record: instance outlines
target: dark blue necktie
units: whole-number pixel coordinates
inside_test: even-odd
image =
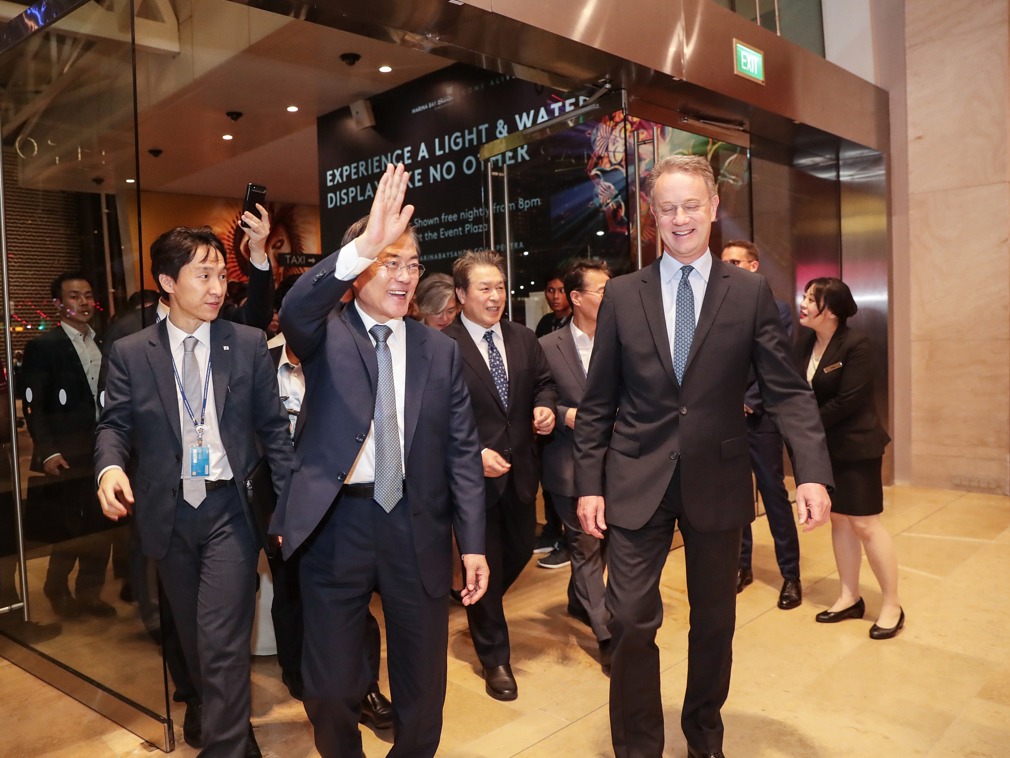
[[[387,340],[392,331],[390,327],[376,324],[369,331],[376,341],[375,349],[378,367],[378,378],[373,423],[373,433],[375,446],[374,499],[386,512],[391,512],[403,495],[403,479],[393,371],[391,355]]]
[[[493,330],[489,330],[484,333],[484,338],[488,346],[488,354],[490,371],[502,403],[504,408],[508,409],[508,379],[503,360],[494,342],[494,334]]]
[[[675,331],[673,354],[673,366],[678,382],[682,384],[687,361],[695,328],[695,309],[693,293],[689,280],[689,276],[694,269],[689,264],[681,268],[682,276],[676,292]]]

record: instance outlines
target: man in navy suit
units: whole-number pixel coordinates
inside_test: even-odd
[[[792,509],[784,482],[783,443],[780,435],[765,407],[755,375],[748,387],[744,403],[750,459],[773,539],[776,557],[783,581],[777,606],[784,610],[798,607],[802,601],[799,564],[800,560],[800,547]],[[760,266],[760,251],[754,243],[744,240],[730,240],[724,246],[720,260],[746,270],[756,273]],[[738,593],[753,581],[752,561],[753,549],[752,525],[748,524],[743,529],[737,584]],[[790,344],[792,344],[793,318],[790,306],[776,298],[775,303],[781,324]]]
[[[452,579],[452,537],[454,532],[465,566],[464,606],[475,602],[485,593],[489,572],[484,555],[484,494],[477,434],[456,343],[405,315],[422,269],[415,234],[407,227],[414,207],[402,205],[408,178],[402,165],[389,166],[378,184],[366,226],[357,238],[307,271],[287,294],[280,316],[281,328],[293,352],[301,358],[307,391],[298,418],[291,478],[277,505],[271,531],[281,536],[286,559],[299,550],[302,601],[306,610],[303,660],[304,704],[313,726],[316,747],[324,758],[361,755],[360,710],[371,677],[366,665],[366,615],[373,592],[380,594],[385,620],[395,736],[390,756],[434,756],[440,740],[446,684],[449,591]],[[349,290],[354,300],[340,305]]]
[[[498,700],[514,700],[519,692],[510,664],[510,644],[502,597],[527,564],[533,552],[535,536],[535,501],[540,479],[540,453],[536,435],[546,436],[554,429],[556,392],[546,359],[532,329],[502,319],[508,300],[502,257],[492,251],[471,251],[456,260],[453,267],[454,286],[462,308],[460,317],[442,331],[458,342],[479,435],[486,493],[487,549],[492,581],[482,604],[468,607],[467,614],[472,640],[483,669],[486,693]]]
[[[675,528],[683,535],[690,617],[687,684],[681,718],[690,758],[722,758],[723,726],[721,710],[729,691],[736,604],[735,582],[740,548],[740,529],[755,516],[743,404],[752,366],[768,407],[794,452],[799,520],[812,528],[826,523],[831,508],[826,488],[834,480],[813,395],[795,370],[766,280],[715,259],[707,246],[720,202],[711,166],[703,156],[674,155],[655,164],[646,186],[664,252],[652,266],[609,281],[599,312],[593,357],[575,431],[576,475],[579,518],[587,534],[608,537],[607,607],[612,613],[613,654],[610,703],[612,739],[617,758],[663,755],[664,715],[660,694],[660,661],[655,639],[664,612],[659,584]]]
[[[564,537],[571,560],[571,578],[568,588],[568,613],[590,626],[599,645],[601,666],[609,674],[611,659],[609,621],[610,615],[605,606],[604,563],[604,542],[586,534],[579,523],[574,475],[573,437],[592,353],[598,312],[606,284],[610,278],[607,263],[597,260],[580,259],[565,272],[563,280],[564,293],[571,305],[573,318],[564,326],[540,338],[558,393],[558,424],[544,446],[542,482],[545,492],[549,492],[564,526]]]
[[[291,450],[287,416],[278,397],[275,371],[261,330],[217,319],[226,294],[225,246],[208,228],[178,228],[165,233],[152,246],[152,272],[171,309],[166,320],[120,340],[111,348],[104,411],[99,424],[94,459],[104,514],[115,521],[134,510],[143,553],[155,561],[202,707],[202,755],[236,758],[261,755],[251,729],[249,652],[255,606],[257,558],[260,546],[243,485],[265,451],[278,493],[290,468]],[[257,227],[268,223],[248,214],[246,220]],[[125,472],[135,458],[132,480]]]

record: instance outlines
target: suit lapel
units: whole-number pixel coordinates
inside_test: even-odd
[[[649,329],[661,363],[671,382],[677,384],[672,362],[670,337],[667,332],[666,325],[666,318],[663,307],[662,292],[662,284],[660,272],[660,258],[657,261],[640,272],[641,279],[640,296],[645,313],[644,322]]]
[[[373,399],[376,391],[378,369],[374,346],[366,331],[365,326],[353,303],[347,304],[340,312],[339,317],[347,328],[353,340],[368,373],[371,385]]]
[[[164,408],[165,414],[174,433],[178,446],[182,448],[182,439],[179,415],[174,364],[165,323],[161,323],[155,331],[150,336],[147,347],[147,358],[153,375],[153,379]]]
[[[693,338],[685,369],[685,376],[714,322],[729,289],[729,273],[724,267],[728,265],[713,259],[712,266],[698,322]]]
[[[489,394],[503,411],[505,411],[490,371],[482,355],[462,322],[458,320],[446,330],[452,328],[451,334],[457,341],[463,360],[481,380]],[[506,351],[509,346],[506,342]],[[510,373],[510,385],[511,383],[511,371]]]
[[[586,375],[579,352],[575,344],[573,335],[570,328],[567,326],[560,329],[560,335],[558,339],[557,347],[568,366],[569,366],[574,377],[578,388],[581,392],[585,389]]]
[[[219,423],[222,419],[229,390],[230,378],[232,367],[232,346],[234,331],[229,322],[218,319],[211,323],[211,335],[210,356],[217,416]]]
[[[832,336],[820,359],[811,384],[824,374],[824,369],[832,365],[836,362],[836,357],[842,350],[843,344],[845,340],[845,329],[838,329]]]
[[[427,344],[428,336],[427,329],[415,324],[412,320],[405,319],[406,355],[404,418],[404,461],[409,460],[412,441],[418,422],[423,391],[427,381],[431,363],[431,356]]]

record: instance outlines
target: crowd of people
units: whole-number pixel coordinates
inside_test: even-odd
[[[403,166],[387,166],[368,214],[348,229],[340,249],[276,291],[264,245],[271,228],[266,208],[242,215],[251,263],[245,304],[227,303],[227,250],[209,229],[173,228],[152,244],[151,265],[159,296],[114,321],[101,342],[89,324],[94,303],[86,275],[68,273],[53,283],[63,325],[25,349],[23,400],[35,448],[32,466],[66,489],[66,501],[95,502],[108,520],[130,522],[121,573],[137,595],[149,561],[160,576],[160,635],[178,701],[186,702],[183,738],[207,756],[260,756],[250,722],[250,655],[259,550],[266,548],[274,584],[274,623],[283,682],[305,708],[321,756],[361,756],[360,723],[395,733],[390,756],[432,756],[439,746],[445,697],[449,602],[462,602],[487,695],[504,702],[518,697],[504,596],[537,552],[541,568],[570,568],[567,611],[590,629],[610,685],[611,738],[616,756],[661,756],[665,745],[659,654],[655,639],[663,615],[659,584],[675,528],[683,535],[690,617],[687,687],[680,719],[691,756],[723,756],[722,706],[728,697],[737,594],[751,583],[755,479],[766,510],[782,581],[777,607],[791,611],[802,604],[798,523],[807,531],[830,521],[841,587],[836,603],[815,616],[822,624],[863,617],[867,609],[858,582],[864,549],[883,598],[870,638],[893,638],[904,626],[893,543],[882,525],[881,459],[888,437],[875,413],[868,339],[847,325],[857,305],[841,279],[820,277],[807,284],[798,318],[805,332],[792,350],[793,309],[772,297],[753,242],[731,240],[716,257],[708,244],[719,201],[712,169],[703,157],[675,156],[656,163],[646,185],[663,249],[659,261],[614,279],[605,262],[583,258],[548,276],[544,291],[549,310],[534,331],[505,318],[509,298],[503,259],[491,250],[465,252],[447,274],[424,275]],[[100,595],[114,540],[89,541],[88,551],[54,548],[44,592],[62,619],[117,612]],[[246,485],[265,463],[277,503],[268,524]],[[368,607],[374,593],[381,598],[391,700],[378,689],[382,630]],[[47,376],[80,374],[73,398],[51,396]],[[793,461],[795,511],[784,482],[783,449]],[[537,494],[542,491],[546,524],[537,536]],[[105,526],[81,522],[67,528],[101,534]],[[136,597],[142,617],[159,599]],[[76,561],[79,566],[74,593],[66,582]],[[452,589],[455,564],[463,587]]]

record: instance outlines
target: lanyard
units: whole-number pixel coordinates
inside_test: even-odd
[[[173,355],[173,369],[175,378],[186,410],[195,427],[197,435],[197,447],[203,447],[203,436],[205,429],[205,416],[212,362],[209,357],[205,378],[205,382],[203,390],[203,404],[202,404],[200,421],[197,422],[189,401],[187,397]]]

